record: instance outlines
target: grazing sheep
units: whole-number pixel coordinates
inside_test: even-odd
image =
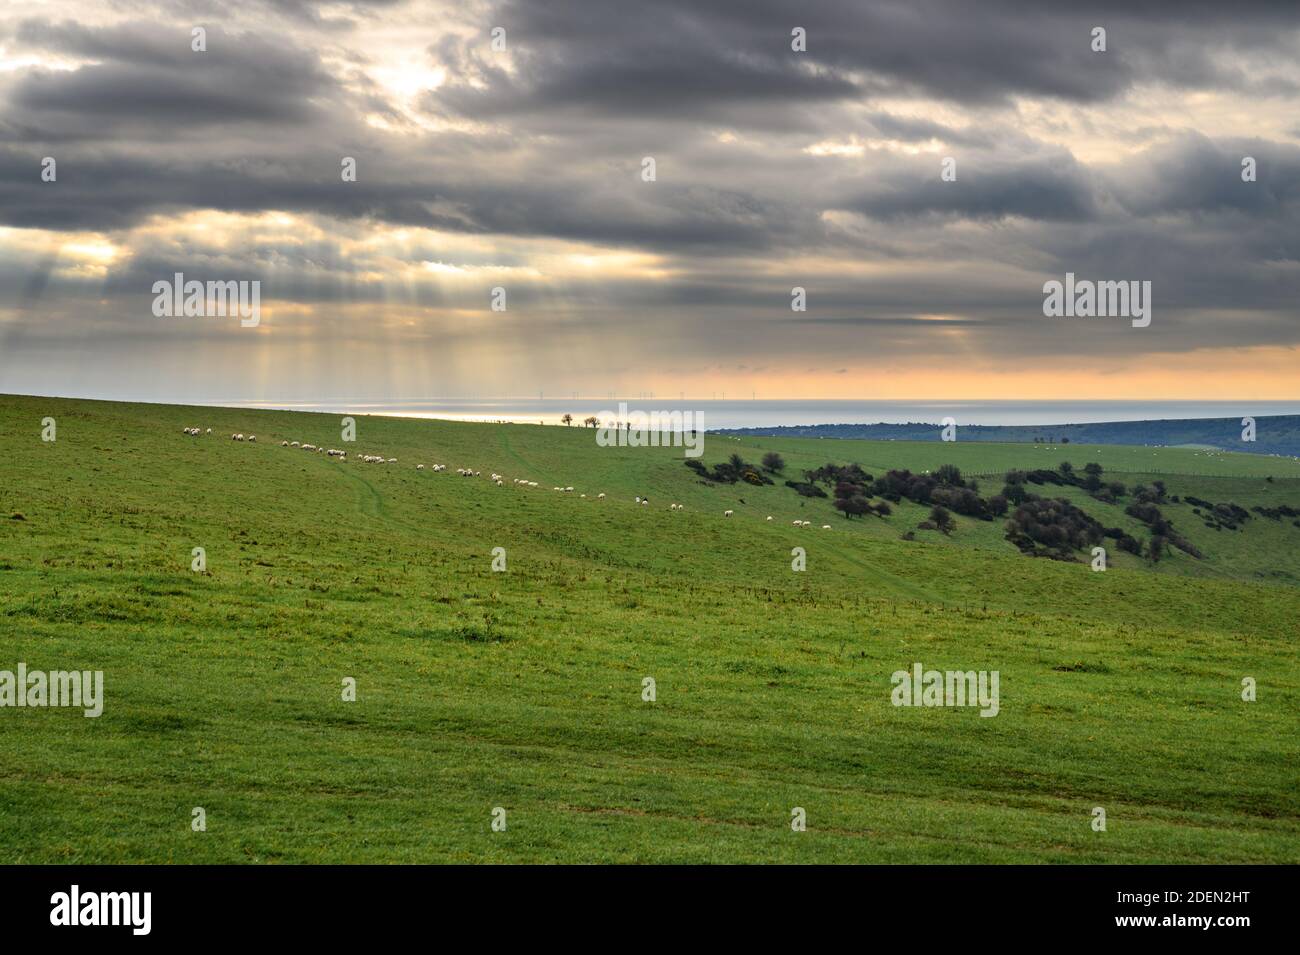
[[[733,515],[733,511],[729,509],[724,511],[724,517],[730,517]]]
[[[290,441],[290,446],[296,448],[300,447],[300,445],[298,441],[292,441],[291,443]]]
[[[646,499],[641,501],[642,506],[648,506],[650,502]]]
[[[250,442],[256,442],[256,436],[254,435],[249,435],[247,439]]]
[[[597,498],[600,499],[604,499],[606,495],[605,494],[604,492],[600,492],[602,493],[598,493]]]
[[[417,463],[416,468],[417,471],[424,470],[424,465],[422,464],[418,464]]]
[[[284,440],[280,443],[281,448],[282,447],[287,447],[289,446],[289,442]]]
[[[792,526],[802,526],[802,522],[799,520],[796,520],[792,521]]]
[[[822,529],[831,529],[831,525],[822,525]]]
[[[205,433],[210,435],[212,433],[212,429],[210,428],[211,427],[207,428]]]
[[[767,522],[768,521],[772,521],[773,519],[774,518],[770,515],[766,517]]]

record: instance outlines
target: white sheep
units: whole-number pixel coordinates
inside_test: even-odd
[[[250,442],[256,442],[256,436],[254,435],[249,435],[247,439]]]
[[[733,515],[733,511],[729,509],[724,511],[724,517],[730,517]]]
[[[830,525],[822,525],[822,529],[832,529]]]
[[[419,471],[424,470],[425,465],[421,464],[417,464],[416,466],[416,470]]]
[[[289,446],[289,442],[285,440],[283,440],[280,444],[281,447],[287,447]]]
[[[772,521],[773,519],[774,518],[770,515],[766,517],[767,522],[768,521]]]

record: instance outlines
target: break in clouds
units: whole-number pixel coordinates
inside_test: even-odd
[[[648,391],[927,397],[925,388],[1010,397],[1047,396],[1079,374],[1091,390],[1061,397],[1197,397],[1212,372],[1226,396],[1281,396],[1293,380],[1300,250],[1300,19],[1291,3],[1088,4],[1050,12],[1036,3],[686,2],[78,2],[12,4],[0,13],[0,390],[182,400]],[[1125,321],[1044,317],[1043,284],[1071,273],[1083,279],[1151,282],[1154,321],[1139,331]],[[262,322],[155,317],[151,287],[179,273],[201,279],[261,282]],[[807,311],[790,310],[793,287],[807,289]],[[508,292],[506,311],[489,308],[496,287]],[[343,157],[355,158],[356,181],[340,176]],[[1106,28],[1106,52],[1093,50],[1094,27]],[[1255,159],[1256,180],[1243,182],[1242,158]],[[805,30],[806,52],[792,50],[793,29]],[[54,182],[41,179],[47,156],[58,164]],[[205,30],[206,50],[192,50],[193,28]]]

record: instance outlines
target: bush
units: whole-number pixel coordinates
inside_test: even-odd
[[[1063,560],[1075,560],[1074,551],[1099,544],[1105,536],[1105,529],[1092,517],[1065,499],[1048,499],[1034,498],[1019,506],[1006,524],[1006,538],[1014,543],[1023,553]]]
[[[685,464],[702,477],[719,483],[734,484],[742,480],[754,485],[773,484],[771,480],[761,474],[756,466],[746,463],[739,454],[732,454],[726,462],[715,465],[710,473],[698,459],[686,459]]]
[[[785,481],[786,486],[796,490],[802,497],[823,498],[827,497],[827,493],[815,484],[809,483],[803,483],[790,480]]]
[[[762,465],[765,470],[774,473],[783,471],[785,467],[785,463],[782,456],[778,453],[774,452],[769,452],[763,455],[762,461]]]

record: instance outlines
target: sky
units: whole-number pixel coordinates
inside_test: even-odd
[[[1044,3],[953,0],[423,2],[0,0],[0,392],[175,402],[295,402],[553,394],[950,399],[1292,399],[1300,397],[1300,12],[1293,3]],[[1151,282],[1151,325],[1140,329],[1123,317],[1044,316],[1044,282],[1077,279]],[[188,280],[260,282],[260,319],[155,315],[155,283],[179,273]],[[806,311],[792,310],[793,288],[805,289]]]

